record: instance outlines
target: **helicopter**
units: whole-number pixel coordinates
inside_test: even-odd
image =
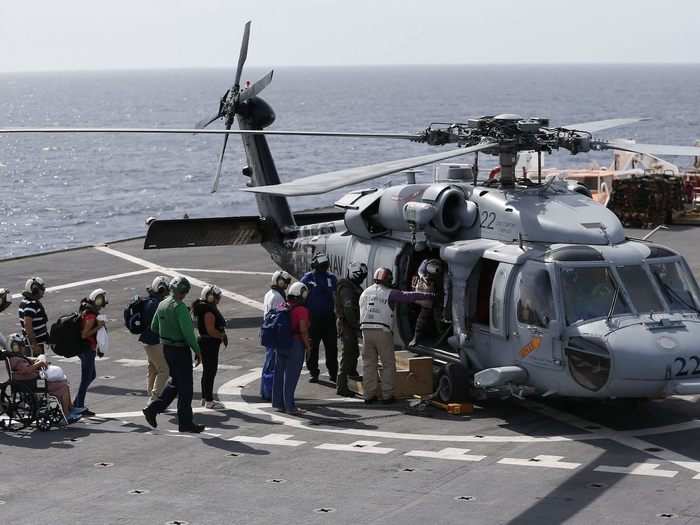
[[[575,155],[592,151],[615,150],[654,155],[699,156],[700,147],[632,143],[596,139],[595,133],[645,120],[641,118],[616,118],[554,127],[546,117],[527,118],[508,113],[471,118],[465,122],[433,123],[417,133],[379,133],[269,130],[275,119],[274,109],[258,95],[272,81],[272,71],[251,86],[239,86],[250,38],[250,22],[246,23],[234,84],[221,98],[217,112],[190,129],[90,128],[0,128],[0,133],[48,132],[183,133],[225,135],[212,192],[218,189],[228,137],[240,134],[248,162],[241,174],[249,180],[243,191],[255,194],[259,215],[150,221],[143,248],[149,249],[223,245],[261,244],[278,266],[296,276],[308,270],[314,254],[324,251],[330,258],[331,270],[342,276],[352,261],[366,262],[371,275],[377,267],[391,268],[397,288],[409,289],[423,260],[436,259],[442,263],[441,315],[435,317],[434,335],[408,347],[413,353],[432,357],[439,368],[436,393],[442,401],[462,401],[469,397],[556,396],[598,399],[621,398],[653,398],[700,393],[700,290],[683,256],[649,239],[628,238],[617,216],[593,200],[585,186],[551,177],[542,180],[541,155],[564,149]],[[266,135],[407,140],[433,146],[454,145],[446,151],[304,177],[281,183]],[[452,167],[438,182],[352,189],[334,203],[334,208],[293,213],[287,198],[324,193],[471,154],[474,162]],[[408,345],[414,336],[416,312],[402,304],[397,311],[394,336],[397,349]],[[480,180],[479,156],[497,156],[498,176]],[[537,155],[537,176],[517,171],[519,154]],[[221,118],[226,129],[204,129]]]

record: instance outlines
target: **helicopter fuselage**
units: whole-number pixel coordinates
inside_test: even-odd
[[[280,265],[298,276],[306,270],[315,251],[328,253],[333,271],[342,276],[350,261],[366,262],[371,272],[382,265],[391,268],[398,279],[394,286],[409,289],[418,266],[424,258],[438,257],[444,264],[440,302],[445,311],[442,327],[448,327],[450,336],[414,347],[414,352],[429,355],[444,363],[458,363],[467,370],[469,379],[484,392],[521,396],[532,394],[598,398],[649,398],[700,393],[700,327],[698,287],[683,257],[663,246],[627,239],[616,216],[589,198],[569,190],[563,183],[507,189],[453,182],[439,184],[394,186],[383,190],[368,189],[349,193],[335,204],[345,209],[345,220],[299,227],[272,256]],[[402,347],[412,339],[415,314],[409,307],[401,307],[395,326],[395,342]],[[428,221],[419,219],[421,210],[433,217]]]

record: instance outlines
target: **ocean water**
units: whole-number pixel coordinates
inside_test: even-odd
[[[331,68],[284,68],[277,70],[272,84],[262,95],[278,113],[274,129],[414,132],[434,121],[461,121],[472,116],[510,112],[528,116],[547,116],[556,125],[616,117],[648,116],[654,120],[607,132],[603,138],[627,138],[656,143],[692,144],[700,135],[700,65],[592,66],[519,65],[515,66],[471,66]],[[0,259],[144,234],[146,217],[168,218],[255,214],[254,198],[237,190],[246,182],[240,172],[246,160],[238,138],[230,138],[219,193],[212,195],[210,190],[223,138],[211,136],[99,135],[0,135],[0,217]],[[0,126],[189,127],[218,108],[219,98],[232,82],[233,70],[167,70],[154,71],[30,74],[0,74]],[[272,137],[268,139],[283,181],[353,166],[434,152],[430,146],[390,140]],[[586,166],[593,162],[606,166],[612,158],[608,152],[574,156],[561,152],[545,159],[548,166]],[[292,208],[302,209],[331,203],[342,191],[325,196],[293,199]],[[243,79],[255,80],[266,72],[262,69],[248,69]]]

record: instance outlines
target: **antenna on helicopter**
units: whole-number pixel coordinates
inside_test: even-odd
[[[256,96],[272,82],[273,70],[253,84],[246,80],[245,89],[241,90],[240,81],[247,56],[250,34],[251,21],[248,21],[245,25],[234,82],[233,86],[222,96],[217,113],[213,116],[202,120],[195,125],[195,129],[203,129],[219,118],[225,118],[225,130],[230,130],[241,103]],[[227,145],[229,134],[226,133],[218,164],[217,170],[211,192],[215,194],[219,185],[224,157]]]

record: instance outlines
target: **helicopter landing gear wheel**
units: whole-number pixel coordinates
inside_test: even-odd
[[[462,365],[454,363],[449,363],[442,369],[438,378],[438,382],[437,391],[439,400],[444,403],[452,403],[464,402],[468,400],[468,385],[469,377],[467,371]]]

